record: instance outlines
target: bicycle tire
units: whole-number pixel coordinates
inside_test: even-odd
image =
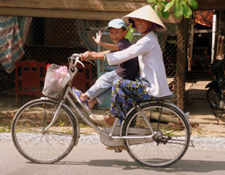
[[[74,146],[77,138],[77,123],[70,111],[63,105],[59,111],[59,115],[57,119],[54,123],[48,130],[45,134],[42,129],[46,128],[52,120],[53,117],[58,106],[58,102],[50,100],[37,99],[29,102],[22,106],[16,114],[13,120],[12,127],[12,136],[13,142],[15,146],[21,155],[32,162],[36,163],[47,164],[56,162],[62,159],[70,153]]]
[[[219,104],[219,99],[217,93],[216,94],[215,89],[210,87],[206,92],[207,101],[208,101],[212,108],[213,107],[217,107]]]
[[[190,140],[190,128],[187,120],[185,116],[175,108],[170,105],[158,102],[154,103],[151,103],[141,106],[142,111],[145,115],[152,126],[155,136],[151,138],[139,140],[127,139],[124,142],[124,143],[129,154],[134,160],[146,166],[155,167],[163,167],[174,164],[183,157],[188,148]],[[150,129],[141,114],[135,109],[134,111],[130,113],[125,121],[122,133],[123,136],[148,136],[152,134]],[[159,119],[159,115],[161,109],[163,110],[160,121]]]

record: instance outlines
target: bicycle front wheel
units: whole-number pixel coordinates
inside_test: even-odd
[[[58,106],[57,102],[49,100],[38,99],[29,102],[20,108],[16,114],[13,120],[12,127],[12,137],[14,144],[17,149],[24,157],[33,162],[38,163],[53,163],[62,159],[71,151],[74,146],[77,135],[77,124],[70,111],[64,106],[60,108],[58,117],[52,126],[46,131],[44,130],[51,122]]]
[[[186,117],[181,113],[177,109],[170,105],[158,102],[146,104],[141,107],[143,113],[147,119],[147,122],[141,114],[136,110],[131,113],[126,120],[124,124],[123,131],[123,136],[130,136],[135,137],[140,136],[144,136],[147,138],[136,138],[126,139],[124,143],[126,147],[128,152],[132,158],[140,163],[148,166],[157,167],[161,167],[170,165],[180,160],[187,150],[189,145],[190,137],[190,128],[187,121]],[[151,131],[147,123],[148,121],[153,129],[153,134]]]

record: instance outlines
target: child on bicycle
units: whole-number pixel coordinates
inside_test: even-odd
[[[74,88],[73,89],[74,94],[78,102],[84,107],[88,110],[90,111],[96,103],[102,104],[107,98],[111,93],[111,89],[113,81],[121,78],[125,79],[134,80],[139,70],[138,56],[134,58],[129,60],[118,64],[118,66],[115,70],[106,73],[99,78],[97,80],[93,86],[88,90],[84,93]],[[100,52],[99,53],[93,52],[92,53],[96,55],[101,54],[106,54],[114,52],[123,50],[131,46],[131,44],[129,40],[125,38],[125,37],[127,33],[126,27],[127,27],[125,22],[121,19],[113,19],[108,23],[108,27],[105,29],[109,31],[110,40],[111,39],[112,40],[114,44],[105,43],[101,41],[102,33],[99,31],[96,35],[96,39],[94,36],[93,38],[96,43],[109,50],[106,51]]]

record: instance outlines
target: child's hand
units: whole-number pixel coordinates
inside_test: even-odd
[[[93,38],[96,43],[100,45],[101,41],[102,34],[100,30],[97,34],[96,32],[96,39],[94,36]]]

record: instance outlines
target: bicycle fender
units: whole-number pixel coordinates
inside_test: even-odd
[[[163,102],[161,103],[163,103],[173,107],[177,110],[184,116],[185,116],[185,117],[190,129],[190,136],[192,134],[191,125],[188,117],[181,109],[171,102],[165,101]],[[148,103],[155,104],[159,102],[160,101],[152,101],[148,102],[144,102],[139,105],[142,106]],[[128,117],[129,115],[129,114],[135,110],[135,107],[132,108],[132,110],[131,108],[127,114]]]

